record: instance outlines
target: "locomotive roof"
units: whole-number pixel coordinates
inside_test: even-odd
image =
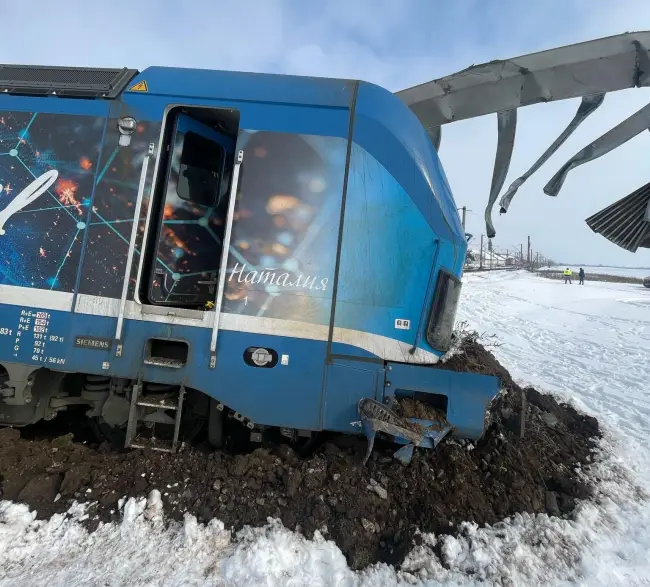
[[[143,79],[147,85],[147,90],[149,94],[170,95],[178,97],[197,98],[208,97],[216,99],[278,103],[297,105],[346,108],[350,107],[355,80],[350,80],[276,74],[153,66],[147,68],[133,79],[126,91],[135,86]]]
[[[0,91],[6,94],[23,95],[57,95],[61,97],[79,97],[105,99],[116,99],[124,92],[143,91],[156,95],[171,95],[178,98],[200,98],[223,99],[346,108],[350,106],[355,80],[288,75],[189,68],[151,66],[140,72],[136,69],[120,68],[96,68],[0,64]]]

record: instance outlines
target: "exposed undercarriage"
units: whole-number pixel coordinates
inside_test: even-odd
[[[253,422],[200,391],[177,386],[99,375],[57,372],[42,368],[15,364],[0,365],[0,425],[18,428],[53,419],[62,411],[77,409],[85,413],[99,442],[107,442],[116,447],[148,448],[173,453],[179,442],[192,442],[204,429],[213,448],[222,448],[229,438],[259,443],[268,428]],[[287,429],[275,431],[297,445],[303,445],[314,436],[310,431]],[[131,410],[135,411],[131,420],[134,424],[131,430],[129,423]]]

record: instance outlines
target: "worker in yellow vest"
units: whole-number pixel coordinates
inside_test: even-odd
[[[565,284],[567,283],[571,284],[572,283],[571,281],[572,271],[567,267],[565,271],[564,272],[564,278]]]

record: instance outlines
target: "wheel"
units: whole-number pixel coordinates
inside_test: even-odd
[[[126,426],[115,426],[109,425],[101,416],[89,418],[90,427],[99,443],[106,442],[114,448],[119,449],[125,448],[124,447],[126,436]]]

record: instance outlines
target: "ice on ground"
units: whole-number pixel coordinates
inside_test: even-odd
[[[467,523],[458,537],[428,536],[407,558],[402,573],[380,564],[357,574],[349,569],[338,547],[319,534],[311,542],[270,520],[265,528],[245,529],[233,537],[217,519],[204,526],[191,516],[165,530],[157,491],[145,499],[130,499],[123,503],[123,523],[102,525],[90,535],[79,522],[87,513],[83,506],[74,507],[69,514],[38,522],[24,505],[0,501],[0,586],[48,587],[109,586],[313,586],[360,587],[422,585],[500,585],[517,587],[551,585],[627,586],[650,585],[650,499],[642,487],[650,487],[650,398],[644,392],[650,379],[650,291],[634,285],[591,283],[583,286],[542,279],[523,273],[466,275],[460,317],[486,334],[497,334],[504,345],[494,353],[518,380],[555,393],[598,418],[606,434],[597,463],[584,473],[598,480],[597,500],[580,505],[572,521],[543,516],[522,515],[483,530]],[[439,548],[442,562],[432,553]]]

